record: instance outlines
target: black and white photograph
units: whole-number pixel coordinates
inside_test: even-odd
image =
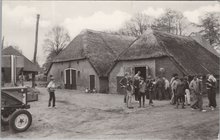
[[[1,56],[1,139],[64,139],[136,140],[219,140],[219,111],[220,46],[220,1],[214,1],[92,1],[29,0],[1,0],[1,32],[0,36]]]

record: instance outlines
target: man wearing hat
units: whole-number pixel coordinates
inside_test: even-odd
[[[52,100],[52,107],[56,107],[55,104],[55,85],[54,78],[52,75],[50,78],[50,81],[47,87],[49,94],[49,100],[48,107],[50,107],[51,106],[51,102]]]

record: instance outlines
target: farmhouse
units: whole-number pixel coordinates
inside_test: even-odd
[[[56,82],[63,87],[67,89],[84,89],[88,88],[91,89],[95,89],[99,92],[104,92],[104,93],[108,92],[108,88],[109,84],[108,75],[110,71],[112,66],[114,65],[114,61],[116,57],[136,39],[131,37],[116,35],[90,30],[84,30],[72,40],[66,48],[54,59],[52,64],[49,69],[47,75],[53,75]]]
[[[191,37],[184,37],[158,31],[149,30],[146,32],[127,48],[119,55],[115,62],[116,62],[109,74],[109,93],[120,93],[121,89],[119,85],[119,81],[126,71],[133,75],[139,71],[141,72],[141,76],[145,78],[150,75],[153,79],[161,75],[161,74],[166,77],[169,81],[173,73],[178,73],[180,76],[187,75],[206,74],[211,73],[215,75],[219,75],[219,58],[214,54],[202,46]],[[161,69],[165,70],[162,74]]]
[[[145,79],[149,76],[155,78],[161,75],[170,80],[172,74],[177,73],[181,76],[185,75],[206,74],[211,73],[218,76],[219,68],[219,57],[215,54],[214,54],[191,37],[179,36],[154,30],[148,30],[140,37],[136,39],[132,37],[118,35],[90,30],[84,30],[72,40],[69,44],[54,60],[48,71],[48,76],[52,74],[58,84],[67,89],[95,89],[99,92],[106,93],[120,93],[119,81],[124,75],[126,71],[133,75],[139,71],[141,72],[141,76]],[[161,69],[165,70],[161,73]]]

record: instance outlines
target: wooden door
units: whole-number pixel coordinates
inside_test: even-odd
[[[93,90],[95,87],[95,75],[90,75],[90,90]]]
[[[65,73],[66,78],[65,76],[66,80],[65,87],[67,89],[71,89],[70,78],[70,69],[69,69],[65,70],[66,75]]]
[[[71,84],[71,89],[77,89],[76,82],[76,70],[71,70],[71,81],[72,79]]]

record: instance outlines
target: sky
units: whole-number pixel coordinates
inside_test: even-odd
[[[76,1],[18,1],[2,1],[2,36],[4,36],[4,46],[14,45],[19,47],[24,55],[31,60],[33,59],[35,39],[36,17],[37,14],[40,14],[39,29],[38,39],[38,43],[37,60],[41,66],[45,61],[46,55],[43,50],[43,41],[45,38],[45,34],[54,26],[59,25],[63,26],[68,30],[70,34],[71,40],[84,29],[91,29],[100,31],[105,30],[116,30],[123,26],[123,23],[131,18],[133,14],[139,12],[144,13],[150,16],[154,17],[158,17],[164,13],[165,8],[170,8],[174,10],[181,11],[188,20],[195,23],[199,23],[199,16],[203,15],[206,12],[220,12],[220,2],[214,1],[145,1]]]

